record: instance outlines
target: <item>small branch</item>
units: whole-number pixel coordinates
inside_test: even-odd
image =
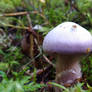
[[[31,19],[29,14],[26,15],[27,17],[30,28],[31,31],[32,29],[32,24]]]
[[[31,32],[30,37],[29,41],[30,39],[30,46],[29,50],[30,54],[29,52],[30,55],[29,55],[32,59],[34,56],[33,50],[34,46],[34,41],[33,40],[34,38],[32,34],[33,32],[31,19],[28,13],[27,16],[27,17],[29,25],[29,32]]]
[[[55,65],[43,54],[42,55],[42,50],[38,44],[37,40],[35,38],[34,40],[35,42],[38,47],[39,50],[43,57],[46,61],[48,63],[54,67],[55,69]]]
[[[39,54],[33,58],[26,64],[22,66],[22,69],[25,69],[26,67],[27,66],[34,63],[33,61],[42,55],[40,54]]]
[[[16,26],[10,24],[0,23],[2,25],[7,27],[11,27],[17,29],[23,29],[28,30],[29,28],[30,27],[26,27]]]
[[[43,19],[46,19],[46,17],[42,14],[37,11],[34,11],[30,12],[25,11],[23,12],[10,13],[0,14],[0,17],[7,17],[18,16],[30,14],[36,14],[40,15]]]
[[[47,62],[55,68],[56,67],[55,64],[53,64],[43,53],[43,57],[46,61]]]
[[[29,13],[25,11],[26,12],[20,12],[12,13],[4,14],[0,15],[1,16],[6,16],[4,17],[11,16],[16,16],[25,15]]]

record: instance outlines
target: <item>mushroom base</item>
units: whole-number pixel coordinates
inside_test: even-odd
[[[82,74],[81,72],[81,68],[79,62],[79,60],[80,56],[78,55],[57,55],[57,59],[56,70],[56,82],[59,84],[64,85],[71,84],[77,79],[81,78]],[[58,92],[62,92],[60,91],[55,91]]]

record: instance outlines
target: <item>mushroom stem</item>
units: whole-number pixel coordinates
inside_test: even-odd
[[[82,75],[80,66],[79,61],[80,56],[78,55],[57,55],[57,59],[56,70],[56,82],[62,85],[70,84],[74,82],[76,79],[81,78]]]

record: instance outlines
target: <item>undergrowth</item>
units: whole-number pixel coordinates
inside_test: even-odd
[[[23,12],[28,12],[30,16],[32,24],[32,26],[39,25],[41,25],[43,29],[36,32],[41,36],[41,39],[39,41],[40,45],[42,45],[42,41],[44,36],[45,35],[54,27],[59,24],[65,21],[72,21],[77,23],[86,28],[91,32],[92,32],[92,16],[91,12],[92,8],[91,6],[92,2],[91,0],[69,0],[71,1],[65,0],[45,0],[45,2],[41,2],[41,0],[1,0],[0,3],[0,30],[3,30],[3,31],[5,35],[2,35],[2,32],[0,31],[0,92],[40,92],[40,89],[45,87],[48,86],[44,83],[41,84],[42,81],[40,81],[40,83],[37,82],[36,71],[35,69],[39,69],[39,61],[42,67],[43,68],[48,65],[45,63],[41,63],[45,60],[42,59],[42,53],[39,57],[39,60],[37,59],[36,63],[37,63],[34,67],[33,64],[30,64],[31,61],[33,61],[34,57],[39,54],[38,49],[40,49],[36,47],[35,46],[36,50],[35,54],[33,58],[30,58],[23,53],[20,46],[22,38],[24,33],[27,29],[29,25],[27,18],[28,17],[24,14],[22,15],[18,15],[16,16],[12,14],[16,13],[15,14],[20,12],[25,13]],[[64,92],[90,92],[92,91],[92,87],[88,84],[92,85],[92,55],[90,54],[87,58],[82,60],[82,67],[83,75],[86,79],[87,88],[85,91],[83,88],[83,84],[81,83],[78,84],[73,87],[69,88],[66,88],[57,84],[51,83],[51,85],[56,86],[57,86],[64,89]],[[25,74],[30,70],[30,73],[34,73],[34,76],[29,75]],[[12,41],[10,40],[11,38],[10,34],[11,36],[12,34]],[[55,60],[52,60],[52,57],[50,57],[53,62]],[[7,15],[10,14],[11,12],[11,15]],[[10,39],[9,37],[10,35]]]

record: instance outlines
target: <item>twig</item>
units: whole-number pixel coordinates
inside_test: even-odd
[[[40,53],[42,54],[42,50],[40,46],[39,47],[38,42],[36,38],[35,37],[34,41],[37,46]]]
[[[38,47],[39,50],[43,57],[46,61],[48,63],[54,67],[55,69],[55,65],[43,54],[42,55],[42,50],[38,44],[37,40],[35,38],[34,40],[35,42]]]
[[[28,30],[29,28],[30,27],[26,27],[16,26],[10,24],[0,23],[2,25],[8,27],[10,27],[18,29],[23,29]]]
[[[20,12],[12,13],[4,14],[0,15],[1,16],[6,16],[4,17],[11,16],[16,16],[25,15],[29,13],[25,11],[26,12]]]
[[[34,60],[41,56],[41,54],[38,54],[38,55],[34,57],[26,64],[22,66],[22,70],[23,69],[27,68],[25,67],[33,63]]]
[[[32,30],[32,24],[31,19],[29,14],[26,15],[27,17],[30,28],[29,30]]]
[[[55,64],[53,64],[43,53],[43,58],[51,65],[55,68],[56,67]]]
[[[28,11],[30,12],[25,11],[23,12],[10,13],[0,14],[0,17],[5,17],[18,16],[30,14],[37,14],[41,16],[42,18],[46,20],[46,17],[42,14],[37,11],[31,11],[33,12]]]
[[[29,55],[32,59],[34,55],[33,51],[34,45],[33,38],[34,40],[34,38],[32,34],[30,34],[30,40],[29,38],[30,42],[30,46],[29,50],[30,54],[29,52],[30,55]],[[32,24],[31,19],[28,13],[27,16],[27,17],[29,25],[29,32],[33,33]]]

